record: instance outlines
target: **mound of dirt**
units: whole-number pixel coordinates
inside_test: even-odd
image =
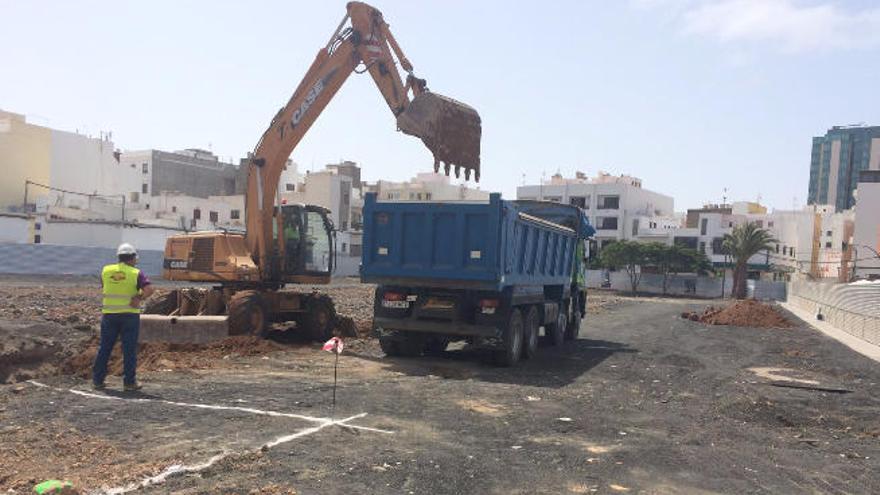
[[[11,383],[58,374],[59,365],[77,353],[92,335],[91,331],[82,331],[50,322],[22,323],[0,320],[0,383]]]
[[[685,312],[681,314],[682,318],[700,322],[705,324],[763,328],[789,328],[794,325],[774,307],[754,300],[742,300],[721,308],[710,306],[701,313],[691,312]]]
[[[154,342],[139,343],[138,352],[138,371],[151,371],[213,368],[223,365],[224,360],[239,357],[262,355],[284,349],[282,345],[272,341],[252,336],[236,336],[208,344],[178,344]],[[93,339],[85,350],[67,360],[61,367],[61,372],[87,378],[91,376],[92,368],[98,347],[98,339]],[[108,364],[108,374],[117,376],[122,374],[123,362],[121,346],[116,344]]]

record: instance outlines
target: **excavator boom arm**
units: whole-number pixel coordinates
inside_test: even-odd
[[[347,14],[326,46],[322,48],[288,102],[275,116],[260,140],[249,161],[246,207],[247,244],[265,279],[268,275],[267,263],[272,250],[273,214],[277,201],[279,178],[291,153],[350,75],[362,64],[370,74],[397,120],[398,128],[405,133],[421,138],[434,155],[436,172],[443,161],[447,173],[454,164],[457,176],[461,166],[468,178],[472,170],[479,181],[479,155],[480,119],[475,110],[454,100],[428,92],[424,80],[417,79],[412,73],[412,65],[403,53],[378,10],[362,2],[350,2],[347,6]],[[397,69],[394,55],[408,75],[404,83]],[[350,19],[351,27],[345,27]],[[411,101],[408,92],[414,94]]]

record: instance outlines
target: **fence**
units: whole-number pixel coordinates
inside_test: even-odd
[[[667,289],[665,293],[671,295],[688,296],[702,298],[722,298],[722,287],[724,292],[724,297],[731,297],[732,282],[731,278],[724,279],[715,277],[707,277],[690,274],[670,276],[667,281]],[[625,271],[587,270],[587,283],[589,288],[599,288],[603,286],[603,281],[606,288],[623,291],[631,291],[630,279]],[[748,280],[748,297],[765,300],[784,300],[786,296],[786,288],[783,282]],[[663,276],[658,274],[643,273],[638,288],[639,292],[658,294],[663,294]],[[610,281],[610,287],[607,286]]]
[[[838,284],[801,281],[789,282],[788,293],[788,302],[794,306],[815,315],[822,314],[822,319],[838,329],[876,345],[880,345],[880,284]]]
[[[116,260],[115,248],[90,247],[43,244],[0,243],[0,274],[93,275],[97,275],[103,265]],[[155,278],[162,277],[163,251],[139,249],[139,260],[138,267],[150,276]],[[340,255],[337,259],[338,265],[333,277],[358,276],[360,258]]]
[[[105,264],[113,262],[117,259],[115,248],[52,245],[46,244],[22,244],[0,243],[0,273],[12,274],[81,275],[98,275]],[[151,277],[161,277],[163,258],[163,251],[140,249],[138,267]]]

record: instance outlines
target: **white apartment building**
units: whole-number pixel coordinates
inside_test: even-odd
[[[483,191],[478,188],[472,188],[464,184],[453,184],[447,175],[435,173],[420,173],[409,181],[405,182],[378,181],[365,186],[365,192],[375,192],[379,201],[477,201],[488,200],[489,192]]]
[[[600,171],[595,178],[587,178],[583,173],[578,173],[575,178],[565,178],[558,174],[554,175],[549,182],[536,185],[521,186],[517,188],[517,199],[549,201],[576,205],[587,210],[591,223],[597,230],[595,237],[598,241],[600,249],[605,244],[618,240],[656,240],[660,242],[669,237],[669,233],[681,223],[674,213],[674,201],[672,197],[642,188],[642,180],[626,175],[614,176]]]
[[[853,256],[856,276],[862,278],[880,278],[880,170],[861,171],[856,193],[855,217],[853,239]]]

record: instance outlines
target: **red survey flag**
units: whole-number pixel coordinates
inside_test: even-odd
[[[337,354],[341,354],[343,350],[344,344],[342,339],[338,337],[331,337],[323,346],[322,350],[335,353]]]

